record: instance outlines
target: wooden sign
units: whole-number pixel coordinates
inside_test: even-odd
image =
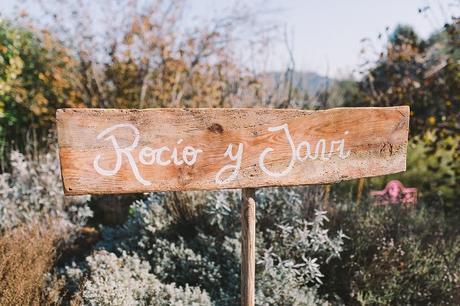
[[[405,170],[409,119],[409,107],[391,107],[387,108],[346,108],[317,111],[259,109],[158,109],[136,110],[98,109],[63,109],[57,111],[57,120],[61,167],[65,193],[69,195],[123,193],[159,191],[243,188],[241,212],[242,227],[241,306],[255,306],[255,191],[252,187],[329,183],[349,179],[388,174]]]
[[[149,192],[154,191],[198,190],[330,183],[350,179],[388,174],[405,170],[409,117],[409,107],[403,106],[384,108],[342,108],[319,111],[261,109],[157,109],[135,110],[105,109],[62,109],[57,111],[57,120],[61,167],[66,195]]]

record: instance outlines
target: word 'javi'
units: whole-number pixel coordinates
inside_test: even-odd
[[[141,133],[135,125],[128,123],[114,125],[104,130],[97,135],[97,141],[109,141],[112,145],[110,155],[115,157],[114,167],[105,167],[101,165],[105,158],[103,154],[97,154],[93,161],[94,171],[103,176],[114,176],[121,170],[123,162],[127,162],[134,176],[139,183],[147,186],[153,183],[142,175],[137,163],[147,166],[154,165],[165,167],[170,166],[175,167],[185,165],[192,166],[196,164],[203,149],[188,145],[181,150],[175,147],[162,146],[157,148],[146,146],[139,148]],[[350,156],[351,151],[345,149],[345,138],[327,141],[323,138],[317,139],[316,143],[306,140],[296,143],[291,134],[287,123],[268,128],[269,133],[283,133],[283,139],[290,153],[284,169],[280,170],[270,169],[269,160],[271,156],[276,157],[277,151],[273,148],[268,146],[263,149],[258,156],[258,166],[263,173],[270,177],[282,177],[288,175],[293,169],[297,162],[304,162],[308,160],[329,160],[335,155],[342,160]],[[222,154],[233,163],[227,164],[218,170],[215,176],[215,183],[220,185],[227,184],[237,179],[242,164],[244,152],[244,143],[238,143],[234,144],[230,143]],[[125,145],[121,145],[114,132],[120,130],[128,131],[131,136],[128,142],[123,138]],[[177,139],[176,144],[181,145],[184,139]],[[350,131],[344,131],[342,135],[347,135]]]

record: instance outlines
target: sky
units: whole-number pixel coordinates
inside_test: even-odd
[[[365,46],[375,46],[375,50],[382,50],[385,41],[377,39],[379,33],[385,34],[386,27],[392,30],[399,24],[407,24],[413,26],[418,34],[425,38],[438,29],[453,15],[460,16],[460,0],[297,0],[270,0],[266,1],[254,0],[239,1],[235,0],[188,0],[186,6],[186,13],[188,18],[207,19],[217,18],[226,14],[235,3],[244,3],[260,9],[262,17],[262,22],[266,21],[278,25],[286,35],[292,50],[296,70],[316,72],[320,74],[335,77],[345,77],[349,75],[367,58],[372,58],[372,54],[360,55],[360,50]],[[263,65],[263,70],[284,70],[289,63],[289,57],[284,39],[278,38],[270,47],[267,58]],[[14,0],[0,0],[0,14],[8,16],[13,10]],[[425,14],[419,14],[418,8],[431,7]],[[241,47],[241,58],[247,57],[248,50]],[[369,38],[366,42],[361,42],[363,38]]]
[[[371,44],[378,50],[382,50],[385,41],[377,39],[379,33],[384,34],[387,26],[391,31],[399,24],[407,24],[413,26],[419,35],[425,38],[438,29],[453,15],[460,16],[460,1],[456,0],[321,0],[273,0],[264,2],[269,15],[285,29],[291,43],[294,57],[296,70],[312,71],[337,77],[344,77],[353,72],[365,59],[359,54],[362,47]],[[188,5],[200,16],[220,14],[228,5],[228,1],[198,0],[193,0]],[[267,70],[283,70],[290,61],[284,41],[280,41],[274,49]],[[423,14],[419,14],[418,8],[431,7]],[[360,42],[364,38],[369,38],[371,41]],[[363,57],[368,58],[373,56],[370,54]]]

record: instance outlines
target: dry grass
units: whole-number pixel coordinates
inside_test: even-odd
[[[50,223],[46,224],[36,224],[26,225],[7,232],[0,237],[0,305],[51,305],[59,303],[59,293],[63,286],[63,282],[55,279],[48,281],[47,274],[52,271],[56,256],[56,246],[62,236],[59,230]]]

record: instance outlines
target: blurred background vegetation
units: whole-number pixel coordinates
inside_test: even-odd
[[[88,1],[50,1],[20,2],[13,18],[0,20],[0,233],[0,276],[4,285],[0,285],[0,304],[10,304],[17,300],[24,304],[157,305],[236,305],[239,298],[239,196],[238,192],[180,193],[101,197],[65,198],[62,193],[55,143],[54,121],[56,109],[66,107],[133,108],[177,107],[257,107],[319,109],[344,106],[361,107],[406,105],[411,106],[410,139],[406,172],[389,176],[345,182],[336,185],[259,190],[258,195],[257,305],[455,305],[460,303],[460,212],[458,188],[460,184],[460,19],[456,16],[425,40],[406,24],[384,34],[386,43],[376,59],[359,68],[360,77],[334,79],[296,70],[294,61],[282,72],[257,72],[242,63],[235,52],[241,31],[245,31],[257,56],[264,53],[277,27],[257,22],[257,11],[235,10],[212,22],[186,27],[181,23],[186,7],[183,1],[100,1],[105,27],[94,27],[98,22],[90,12],[93,8]],[[369,196],[369,190],[381,190],[390,179],[398,179],[407,186],[418,188],[417,207],[374,207]],[[30,237],[37,247],[27,247],[10,242]],[[24,277],[34,257],[40,264],[30,278]],[[33,7],[36,12],[30,15],[27,7]],[[44,252],[36,253],[41,244]]]

